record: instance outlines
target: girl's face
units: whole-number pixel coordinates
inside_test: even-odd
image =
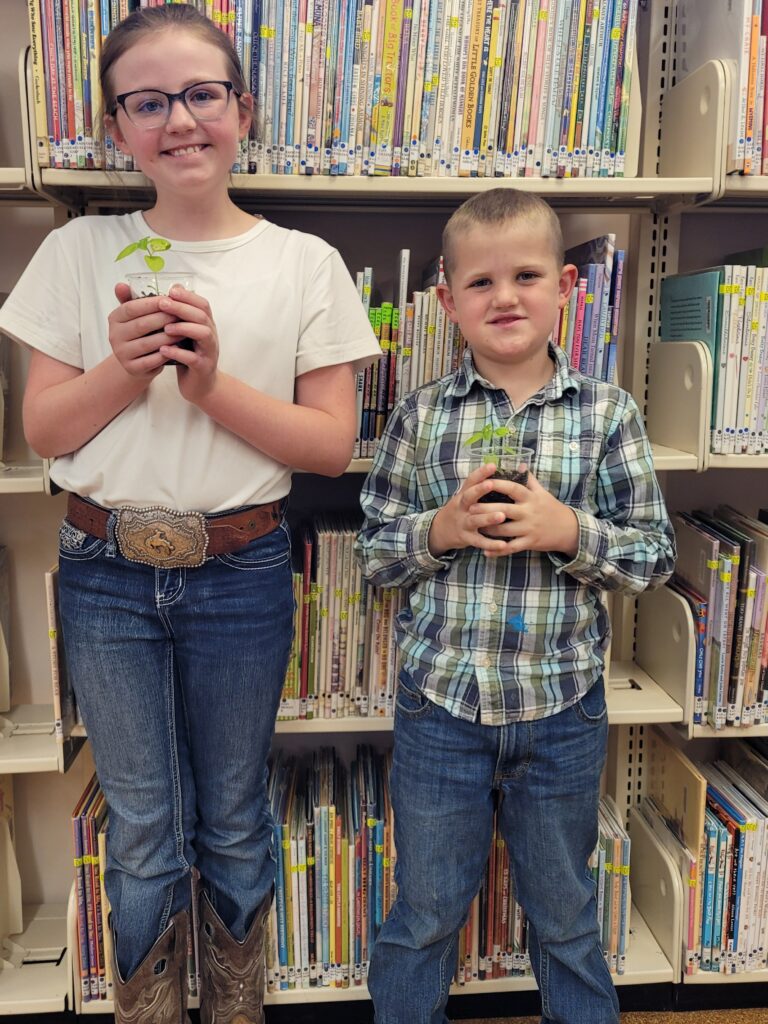
[[[166,124],[152,128],[141,128],[133,124],[119,105],[113,118],[109,118],[107,127],[121,151],[133,156],[136,164],[153,182],[158,194],[180,192],[192,197],[217,186],[226,188],[238,141],[246,135],[250,126],[250,114],[232,93],[222,119],[214,121],[197,121],[180,101],[173,102]],[[142,38],[116,61],[112,70],[112,86],[116,95],[143,89],[177,93],[196,83],[229,80],[227,61],[223,52],[194,33],[177,29]]]

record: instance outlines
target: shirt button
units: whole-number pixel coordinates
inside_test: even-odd
[[[496,612],[498,610],[498,606],[496,602],[492,601],[491,601],[488,606],[490,611],[492,612]]]
[[[491,660],[490,656],[486,655],[480,659],[480,663],[483,668],[489,668],[491,664]]]
[[[579,443],[575,441],[571,441],[569,445],[570,451],[574,452],[578,451],[579,447]]]

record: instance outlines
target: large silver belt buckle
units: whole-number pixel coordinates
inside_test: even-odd
[[[115,534],[120,553],[127,559],[155,567],[168,568],[197,567],[205,562],[208,540],[204,514],[197,512],[180,512],[160,506],[153,506],[144,508],[126,507],[118,510]]]

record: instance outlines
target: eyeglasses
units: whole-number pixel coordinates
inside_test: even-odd
[[[177,93],[168,93],[161,90],[138,90],[118,95],[112,113],[113,117],[121,106],[131,123],[140,128],[149,129],[163,126],[169,120],[174,102],[180,101],[188,113],[197,121],[215,121],[223,117],[228,105],[231,92],[238,96],[231,81],[207,81],[194,84]]]

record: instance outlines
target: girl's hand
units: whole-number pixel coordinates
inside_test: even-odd
[[[480,498],[498,487],[498,481],[490,479],[497,468],[492,464],[484,464],[472,472],[463,482],[460,488],[438,512],[434,518],[430,528],[428,546],[432,555],[438,557],[447,551],[471,547],[475,547],[484,551],[489,555],[500,555],[506,553],[506,541],[490,535],[489,528],[496,527],[505,517],[499,514],[500,505],[495,504],[478,504]]]
[[[159,299],[155,296],[132,300],[129,285],[120,282],[115,288],[115,294],[120,304],[109,315],[108,319],[110,347],[123,370],[134,378],[145,379],[147,384],[158,374],[167,361],[167,357],[160,353],[159,349],[166,337],[162,329],[175,318],[159,310]]]
[[[505,543],[498,550],[486,551],[489,556],[507,555],[525,551],[558,552],[574,558],[578,550],[579,538],[579,523],[573,509],[559,501],[542,486],[529,470],[527,484],[515,483],[503,480],[494,480],[494,489],[509,496],[514,503],[477,505],[469,511],[477,513],[481,510],[492,510],[495,517],[492,527],[486,530],[487,535]]]
[[[187,401],[197,404],[211,391],[216,381],[219,350],[218,336],[208,302],[201,296],[174,284],[169,296],[160,296],[159,307],[164,314],[170,314],[170,322],[166,323],[164,330],[166,343],[161,345],[160,354],[167,360],[176,360],[179,391]],[[194,346],[192,350],[180,347],[176,342],[188,338]]]

